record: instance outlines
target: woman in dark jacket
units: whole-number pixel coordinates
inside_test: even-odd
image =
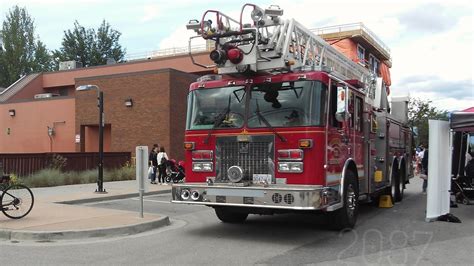
[[[159,174],[158,176],[158,180],[159,184],[166,184],[165,180],[166,172],[166,163],[168,159],[168,157],[163,146],[161,147],[160,147],[158,155],[157,153],[158,170]]]
[[[428,176],[428,149],[425,149],[422,160],[421,165],[422,163],[422,173]],[[423,184],[422,189],[423,189],[423,193],[426,193],[427,188],[427,184],[428,178],[427,178],[423,180]]]
[[[151,184],[156,184],[156,176],[158,164],[157,158],[158,150],[158,145],[156,144],[155,143],[149,155],[149,166],[152,167],[153,171],[150,177],[151,181]]]

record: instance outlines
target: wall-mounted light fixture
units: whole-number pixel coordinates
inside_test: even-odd
[[[133,100],[130,98],[129,98],[125,100],[125,106],[128,107],[132,107],[133,105]]]
[[[9,114],[12,118],[13,117],[16,115],[15,109],[11,109],[9,110]]]

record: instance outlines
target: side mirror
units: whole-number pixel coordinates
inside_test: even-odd
[[[338,122],[343,122],[348,119],[349,119],[349,113],[347,112],[348,94],[347,87],[342,86],[338,86],[337,89],[337,105],[335,117]]]

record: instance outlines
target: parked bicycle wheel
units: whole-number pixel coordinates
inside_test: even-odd
[[[2,208],[2,212],[8,217],[12,219],[19,219],[27,215],[31,210],[33,206],[34,202],[34,197],[32,192],[28,187],[19,184],[15,184],[10,186],[5,190],[3,192],[0,198]]]

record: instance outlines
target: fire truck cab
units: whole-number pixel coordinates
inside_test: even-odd
[[[364,201],[370,201],[382,194],[390,194],[396,202],[402,200],[405,185],[412,175],[411,162],[411,132],[407,126],[407,98],[398,98],[393,102],[391,112],[387,98],[387,85],[383,80],[336,50],[322,39],[293,20],[287,21],[279,18],[284,12],[275,6],[265,10],[247,3],[241,10],[250,9],[254,25],[245,25],[240,21],[234,20],[217,11],[206,11],[201,22],[193,21],[188,26],[204,38],[215,42],[215,48],[210,54],[219,75],[206,75],[190,86],[184,147],[186,151],[186,182],[172,185],[172,203],[206,205],[214,208],[219,219],[231,223],[243,222],[249,214],[269,214],[293,211],[322,211],[327,213],[336,228],[353,227],[356,223],[359,204]],[[209,14],[216,15],[216,28],[210,27],[214,23],[205,17]],[[237,27],[229,26],[233,20]]]

